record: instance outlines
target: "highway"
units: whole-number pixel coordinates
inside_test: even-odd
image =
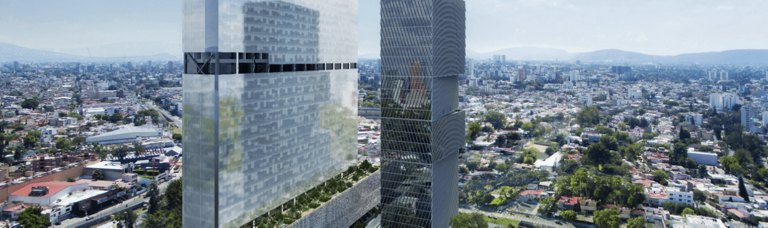
[[[172,121],[174,125],[180,129],[182,129],[182,119],[176,116],[171,115],[169,112],[159,107],[151,101],[147,101],[143,106],[145,107],[143,108],[151,108],[156,110],[157,111],[167,119]]]

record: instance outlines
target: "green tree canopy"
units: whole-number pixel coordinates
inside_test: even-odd
[[[25,109],[36,109],[39,105],[40,102],[39,101],[37,97],[32,97],[34,98],[29,98],[24,100],[21,104],[21,107]]]
[[[683,216],[691,215],[695,215],[695,211],[691,208],[686,207],[685,210],[684,208],[681,214]]]
[[[487,228],[488,224],[485,220],[485,216],[479,213],[474,213],[468,214],[464,213],[460,213],[451,219],[451,227],[455,227],[478,228]]]
[[[615,209],[605,209],[603,210],[595,211],[594,215],[593,220],[596,226],[600,228],[619,228],[621,223],[619,216],[618,218],[619,212]]]
[[[489,111],[485,116],[485,121],[491,123],[495,129],[503,129],[506,123],[506,116],[503,114],[499,112],[495,111]]]
[[[577,213],[575,211],[571,210],[567,210],[560,212],[560,216],[564,219],[570,221],[575,221],[577,217]]]
[[[653,180],[663,185],[667,185],[667,179],[669,178],[668,174],[664,171],[660,170],[657,170],[653,172]]]
[[[600,123],[600,116],[598,108],[595,106],[591,106],[583,109],[578,113],[576,115],[577,122],[583,127],[591,127],[596,125]]]
[[[469,141],[474,141],[479,135],[482,129],[482,127],[480,123],[476,122],[470,122],[467,126],[467,137]]]
[[[628,220],[627,228],[645,228],[645,217],[643,216],[638,216],[640,217],[633,218]]]
[[[35,206],[33,206],[26,209],[20,214],[18,218],[18,222],[25,228],[42,228],[49,227],[51,224],[48,216],[42,214],[42,208]]]

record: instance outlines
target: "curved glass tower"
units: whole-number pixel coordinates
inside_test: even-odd
[[[458,153],[464,142],[464,113],[458,110],[458,75],[464,72],[465,54],[465,9],[463,0],[381,0],[381,12],[382,138],[382,227],[448,227],[451,217],[458,213]]]
[[[185,53],[183,138],[184,160],[183,227],[239,227],[345,170],[356,158],[357,78],[357,1],[351,0],[184,0],[183,49]]]

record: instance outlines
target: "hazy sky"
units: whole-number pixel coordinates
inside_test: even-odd
[[[750,48],[768,49],[768,1],[758,0],[590,0],[467,0],[467,48],[471,51],[484,52],[513,47],[544,47],[559,48],[571,51],[586,51],[611,48],[655,54],[668,54]],[[0,0],[0,42],[12,43],[22,46],[85,55],[104,56],[145,55],[165,53],[181,56],[181,0]],[[360,54],[378,54],[379,32],[378,0],[359,0]]]

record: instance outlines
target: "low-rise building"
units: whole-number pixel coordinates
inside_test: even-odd
[[[25,186],[18,190],[17,190],[10,194],[8,201],[16,203],[21,203],[32,204],[42,206],[47,206],[53,204],[60,199],[75,191],[84,190],[88,188],[87,184],[82,184],[70,182],[42,182],[38,183],[32,183]]]
[[[719,159],[717,154],[715,153],[694,151],[693,148],[689,148],[687,153],[689,158],[690,158],[697,162],[698,164],[705,165],[717,166],[719,163]]]

